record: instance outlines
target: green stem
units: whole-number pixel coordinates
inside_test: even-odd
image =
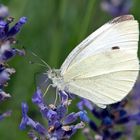
[[[95,0],[90,0],[90,2],[89,2],[87,7],[87,11],[83,19],[82,18],[83,23],[81,25],[81,34],[80,32],[79,40],[82,40],[85,36],[87,32],[90,22],[91,18],[92,19],[94,12],[92,11],[96,8],[94,7],[96,2]]]

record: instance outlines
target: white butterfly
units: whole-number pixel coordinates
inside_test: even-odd
[[[52,86],[57,88],[59,90],[64,91],[78,95],[91,101],[101,108],[105,108],[107,105],[115,103],[122,100],[129,92],[132,88],[137,78],[139,69],[139,61],[137,55],[139,34],[138,23],[132,15],[125,15],[116,18],[101,27],[89,36],[76,47],[68,56],[62,65],[60,69],[52,69],[47,72],[48,76],[52,81]]]

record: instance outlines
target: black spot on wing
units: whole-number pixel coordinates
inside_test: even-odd
[[[111,50],[117,50],[121,48],[119,46],[115,46],[111,48],[113,49]]]

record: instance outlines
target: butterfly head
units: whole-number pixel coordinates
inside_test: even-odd
[[[48,70],[47,75],[48,73],[48,78],[52,80],[52,79],[59,78],[60,78],[60,70],[56,69],[50,69],[52,70]]]
[[[47,75],[48,73],[48,77],[52,82],[52,86],[58,88],[60,90],[64,90],[64,86],[65,88],[63,78],[60,73],[60,70],[58,69],[50,69],[52,70],[48,70]]]

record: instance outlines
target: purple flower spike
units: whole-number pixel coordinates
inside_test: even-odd
[[[20,56],[24,56],[25,54],[25,50],[21,50],[13,48],[13,53],[14,51],[16,55],[17,54]]]
[[[11,68],[5,68],[4,70],[0,72],[0,85],[5,85],[6,84],[9,79],[10,81],[10,75],[16,72],[15,71],[15,70]]]
[[[20,129],[23,130],[25,129],[27,124],[29,120],[27,113],[28,111],[28,107],[27,103],[23,102],[22,105],[22,120],[20,124]]]
[[[98,132],[98,127],[94,121],[90,121],[89,124],[90,127],[96,132]]]
[[[5,6],[1,4],[0,7],[0,18],[4,18],[8,16],[9,14],[8,8]]]
[[[22,115],[23,117],[27,116],[28,108],[28,107],[27,103],[23,102],[22,105]]]
[[[38,87],[32,98],[32,102],[38,105],[43,103],[43,95],[40,88]]]
[[[80,111],[76,113],[73,113],[75,112],[68,114],[70,115],[67,115],[63,123],[66,125],[74,122],[79,118],[84,122],[89,122],[90,121],[85,112],[84,111]]]
[[[15,74],[15,69],[9,67],[7,63],[7,61],[14,57],[16,54],[24,56],[23,55],[26,53],[21,50],[16,49],[11,47],[12,44],[13,46],[16,42],[16,40],[15,36],[17,32],[21,29],[22,25],[26,23],[27,19],[24,17],[20,18],[19,22],[12,28],[10,30],[10,23],[12,23],[14,18],[13,18],[9,16],[9,12],[7,7],[1,4],[0,5],[0,102],[4,101],[6,99],[10,98],[11,96],[4,91],[4,89],[8,84],[9,79],[10,81],[10,77],[14,72]],[[0,115],[0,120],[1,120],[6,117],[10,116],[11,112],[11,110]],[[13,36],[14,34],[14,38]]]
[[[20,24],[25,24],[27,21],[27,17],[21,17],[19,21]]]
[[[7,41],[3,43],[0,48],[0,62],[5,62],[3,61],[7,60],[7,56],[5,55],[7,51],[8,52],[12,52],[10,51],[12,50],[10,46],[10,42],[8,41]]]
[[[109,126],[113,125],[113,122],[111,118],[109,117],[105,117],[102,122],[102,125],[104,125],[108,127]]]
[[[87,124],[90,120],[88,117],[86,112],[85,111],[81,111],[77,113],[82,121],[85,122],[87,122]]]
[[[85,124],[82,122],[79,123],[75,125],[75,129],[79,129],[84,128]]]
[[[0,23],[0,39],[4,39],[6,36],[8,30],[8,26],[6,22],[1,20]]]
[[[73,111],[72,113],[71,113],[68,115],[66,117],[63,123],[65,125],[75,122],[77,120],[78,116],[77,117]]]
[[[40,110],[41,113],[44,118],[48,118],[48,114],[49,110],[48,107],[43,104],[42,104],[39,106]]]
[[[23,25],[27,22],[27,18],[25,17],[24,17],[20,18],[20,19],[9,31],[7,35],[9,37],[16,35],[20,30]]]
[[[93,105],[89,100],[85,99],[83,99],[84,104],[89,110],[93,110]]]
[[[27,114],[28,110],[28,106],[27,103],[23,102],[22,105],[22,120],[20,125],[20,129],[23,130],[25,129],[27,125],[30,126],[40,134],[42,135],[46,135],[46,131],[47,132],[43,125],[40,124],[40,123],[33,121],[30,117],[29,118]]]
[[[34,130],[32,130],[28,132],[29,139],[30,138],[33,140],[38,140],[38,137],[36,135]]]
[[[79,110],[84,110],[84,104],[82,99],[81,101],[77,103],[77,108],[78,106]]]
[[[129,117],[131,121],[132,120],[134,121],[138,124],[136,125],[140,125],[140,112],[139,112],[135,114],[134,114]]]
[[[64,91],[60,91],[60,95],[61,101],[63,105],[68,105],[69,103],[68,98],[68,94]]]
[[[60,92],[60,96],[62,95],[61,99],[59,104],[57,105],[52,104],[46,105],[44,100],[43,99],[43,95],[40,89],[38,87],[37,90],[33,96],[32,98],[32,102],[36,104],[38,106],[43,118],[47,120],[47,124],[49,124],[45,127],[38,122],[33,121],[30,117],[27,116],[27,111],[25,105],[23,108],[23,115],[22,121],[20,125],[21,128],[25,128],[25,126],[29,126],[33,129],[39,134],[40,139],[47,140],[55,140],[70,139],[72,135],[73,135],[78,131],[76,130],[83,128],[84,126],[84,122],[78,123],[75,122],[78,120],[78,117],[81,121],[88,122],[90,121],[85,111],[80,111],[76,113],[72,112],[74,113],[67,114],[68,107],[70,104],[69,105],[69,100],[67,94],[61,93]],[[35,133],[31,133],[30,132],[29,137],[36,138],[39,136],[36,137]],[[25,112],[24,110],[25,108]],[[71,124],[72,122],[72,126]]]
[[[36,123],[36,126],[34,128],[38,133],[42,135],[46,135],[47,133],[47,131],[44,127],[44,126],[39,123]]]
[[[132,4],[131,0],[102,0],[101,5],[102,9],[107,12],[114,16],[118,16],[126,14],[128,14],[130,9],[132,5]]]
[[[10,94],[5,93],[1,88],[0,91],[0,102],[5,100],[6,99],[10,98],[11,97]]]
[[[80,107],[81,112],[84,108],[85,107],[89,109],[96,119],[98,119],[100,123],[98,124],[95,123],[97,122],[86,117],[86,113],[84,111],[85,115],[80,112],[76,113],[80,116],[79,114],[84,117],[85,122],[86,120],[86,118],[90,128],[97,134],[94,136],[101,136],[101,140],[106,140],[111,139],[116,140],[120,138],[124,135],[126,136],[129,134],[128,138],[129,137],[132,131],[131,128],[130,128],[132,124],[135,124],[140,125],[140,112],[139,107],[137,112],[138,113],[134,113],[134,109],[132,112],[128,112],[130,111],[129,108],[125,108],[128,102],[128,100],[126,99],[122,100],[122,101],[112,105],[105,109],[101,109],[94,107],[88,102],[84,99],[84,100],[82,99],[78,104],[79,109]],[[125,129],[121,131],[116,127],[117,125],[128,126],[130,129]],[[88,139],[91,136],[88,132],[88,136],[87,134],[85,135]],[[138,91],[138,95],[137,99],[139,97],[139,93]],[[135,98],[134,102],[137,104]],[[96,140],[99,138],[95,138],[95,140]],[[84,119],[82,118],[81,118],[79,119]],[[138,107],[140,106],[136,106]]]
[[[65,117],[65,115],[67,112],[67,107],[64,105],[60,105],[58,106],[56,111],[59,119],[60,120]]]
[[[93,110],[91,111],[95,117],[99,119],[100,117],[101,119],[101,112],[97,110],[95,109],[97,108],[93,108]]]
[[[57,118],[57,112],[54,111],[50,109],[47,114],[47,116],[48,120],[55,121]]]
[[[115,132],[111,137],[112,139],[116,139],[120,138],[123,134],[123,132],[117,131],[119,132]]]
[[[12,116],[11,115],[12,111],[10,110],[0,115],[0,120],[2,120],[6,117]]]
[[[0,29],[4,29],[7,24],[6,21],[0,20]]]

